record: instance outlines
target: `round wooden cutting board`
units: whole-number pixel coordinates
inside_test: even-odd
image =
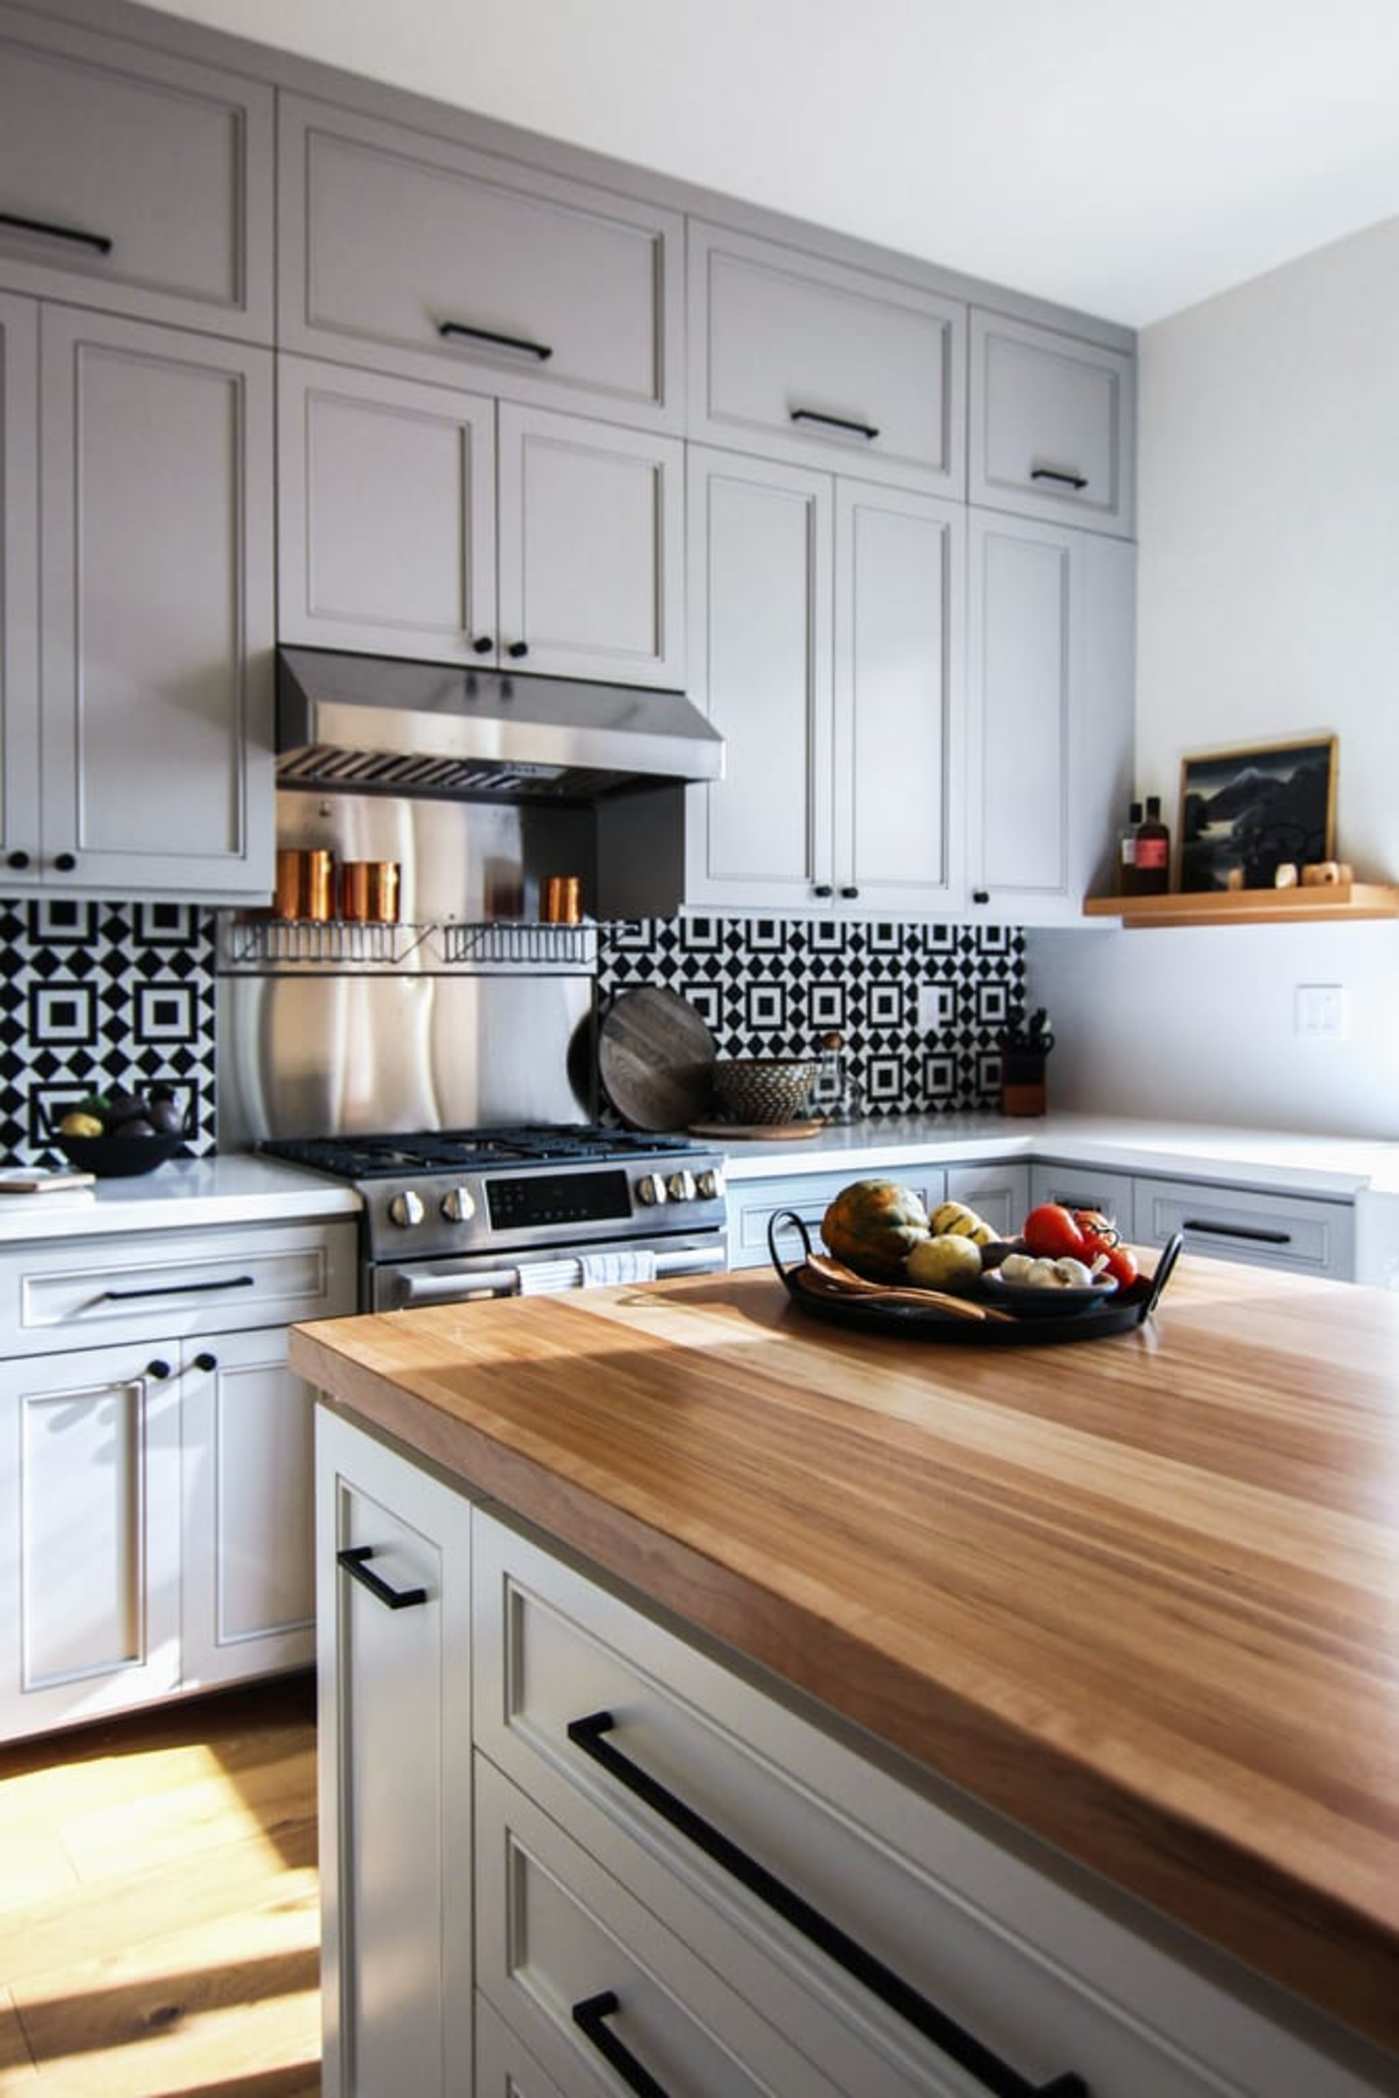
[[[684,997],[663,987],[649,986],[621,993],[610,1006],[599,1030],[599,1068],[604,1088],[616,1111],[633,1127],[650,1132],[685,1130],[711,1108],[717,1045],[702,1017]]]

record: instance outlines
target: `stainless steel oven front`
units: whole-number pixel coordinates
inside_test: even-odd
[[[573,1250],[559,1247],[373,1264],[366,1273],[367,1308],[378,1312],[526,1294],[553,1294],[611,1280],[665,1279],[725,1271],[728,1263],[724,1233],[710,1230],[590,1243]]]

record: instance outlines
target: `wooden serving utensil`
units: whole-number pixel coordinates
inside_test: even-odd
[[[1010,1315],[945,1292],[908,1286],[885,1285],[867,1280],[841,1262],[827,1255],[812,1253],[804,1265],[827,1290],[844,1295],[937,1309],[951,1316],[970,1322],[1005,1321]]]

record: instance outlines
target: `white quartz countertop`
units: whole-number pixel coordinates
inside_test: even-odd
[[[1062,1112],[1024,1120],[970,1113],[867,1119],[797,1142],[743,1142],[726,1150],[729,1182],[828,1172],[870,1173],[930,1162],[1073,1161],[1125,1172],[1225,1183],[1348,1201],[1363,1192],[1399,1193],[1399,1144],[1212,1125]]]
[[[0,1244],[160,1229],[221,1226],[270,1221],[313,1220],[359,1214],[360,1202],[353,1190],[320,1175],[245,1153],[166,1163],[143,1177],[99,1180],[90,1194],[0,1195]]]

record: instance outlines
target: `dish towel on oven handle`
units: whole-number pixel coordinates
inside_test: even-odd
[[[519,1270],[519,1291],[520,1295],[552,1294],[578,1288],[650,1282],[656,1280],[656,1257],[652,1251],[626,1249],[607,1253],[588,1254],[552,1260],[521,1263]]]

